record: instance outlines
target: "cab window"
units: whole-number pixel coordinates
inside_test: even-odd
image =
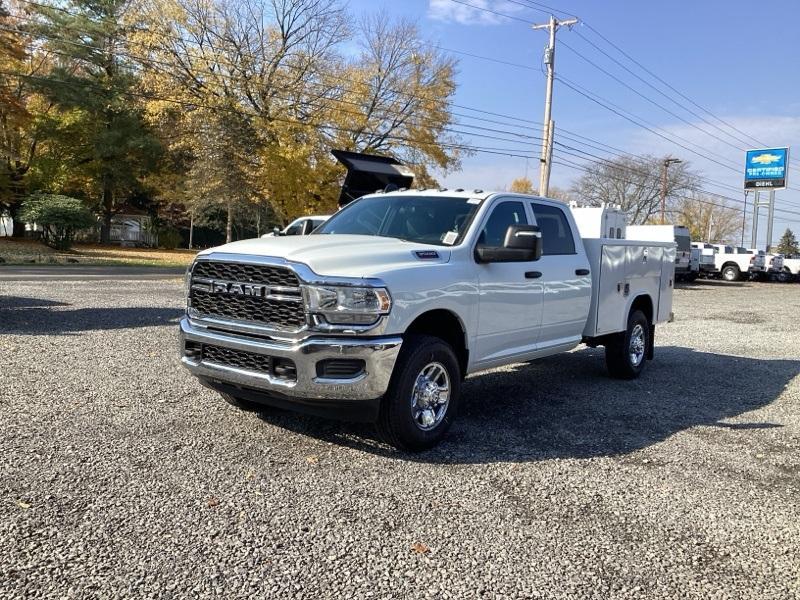
[[[560,208],[554,206],[532,203],[532,207],[537,225],[540,229],[542,237],[542,255],[566,255],[575,254],[575,244],[573,234],[565,214]]]
[[[284,233],[284,235],[301,235],[303,232],[303,226],[306,220],[299,220],[288,227]]]
[[[528,221],[526,215],[524,206],[522,202],[507,201],[495,206],[480,235],[478,241],[479,245],[491,247],[499,247],[503,246],[508,227],[512,225],[527,225]]]

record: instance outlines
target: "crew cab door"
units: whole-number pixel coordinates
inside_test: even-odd
[[[542,237],[542,255],[535,268],[542,273],[540,280],[544,288],[544,298],[539,341],[540,348],[577,344],[581,339],[588,315],[591,299],[591,277],[588,260],[582,242],[564,209],[556,202],[532,201],[530,205],[535,218],[535,223],[540,229]]]
[[[502,362],[509,357],[533,351],[536,346],[542,314],[542,300],[543,288],[539,275],[540,270],[538,261],[524,262],[477,263],[479,299],[477,333],[474,346],[475,363],[480,367],[488,367],[494,362]],[[498,198],[482,223],[477,243],[492,246],[502,246],[509,225],[531,225],[530,207],[521,199],[508,199]]]

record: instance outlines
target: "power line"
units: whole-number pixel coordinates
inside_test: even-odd
[[[742,213],[746,213],[746,208],[726,205],[695,197],[673,194],[672,196],[679,199],[710,205],[725,209],[732,210]],[[591,172],[590,168],[563,158],[559,160],[554,160],[554,164],[571,168],[586,172]],[[622,183],[637,184],[637,182],[609,174],[609,178],[618,181]],[[800,224],[800,221],[788,220],[784,219],[786,223],[796,223]],[[742,203],[742,200],[729,199]]]
[[[405,143],[397,144],[404,147],[413,148],[417,145],[442,146],[465,149],[476,152],[516,157],[526,159],[534,158],[530,155],[520,154],[516,150],[510,149],[489,148],[465,144],[455,144],[447,142],[429,142],[392,134],[388,134],[381,137]],[[260,117],[258,113],[246,111],[237,111],[193,101],[189,102],[161,96],[130,91],[119,91],[120,95],[148,100],[156,100],[170,103],[190,108],[204,108],[213,112],[227,112],[237,114],[243,114],[250,117]],[[329,124],[304,122],[294,119],[289,119],[274,116],[270,118],[275,121],[306,127],[325,129],[346,133],[356,133],[356,130]],[[5,71],[0,71],[0,75],[43,81],[55,82],[65,85],[71,85],[78,88],[78,83],[50,77],[41,77]]]
[[[762,146],[767,146],[763,142],[741,130],[722,119],[706,108],[696,102],[653,72],[640,62],[634,58],[588,23],[584,22],[585,26],[612,47],[637,66],[656,80],[702,111],[710,115],[718,121],[752,141]]]
[[[627,89],[677,119],[693,128],[739,151],[743,151],[742,148],[706,130],[678,114],[631,86],[615,75],[602,67],[581,53],[565,42],[562,42],[564,46],[586,62],[598,70],[614,80]],[[639,79],[645,81],[627,68],[625,69],[630,72]],[[652,85],[650,87],[665,95]],[[597,48],[606,55],[608,54]],[[664,95],[670,100],[669,96]],[[588,40],[586,41],[594,45]],[[698,114],[697,116],[702,119]]]
[[[491,116],[528,122],[539,126],[540,122],[460,104],[447,100],[446,105],[460,109]],[[160,32],[141,26],[137,31],[152,33],[157,33],[163,38],[179,42],[193,44],[193,40]],[[16,0],[22,3],[34,6],[53,9],[73,17],[82,16],[59,7],[42,4],[33,0]],[[431,101],[430,97],[421,96],[406,91],[393,88],[386,88],[387,92],[395,93],[402,96],[424,101]],[[340,81],[351,84],[352,80],[346,77],[338,76],[326,72],[326,77],[336,81]],[[229,67],[239,68],[242,66],[222,59],[216,55],[214,59]],[[255,60],[259,57],[247,52],[240,52],[241,57]],[[30,21],[36,23],[34,19],[17,15],[10,15],[15,19]],[[474,57],[494,62],[500,59],[495,59],[470,53]],[[291,70],[303,70],[293,65],[285,64],[284,67]],[[62,38],[53,38],[68,43],[72,43],[86,47],[86,44],[78,44]],[[79,33],[89,33],[85,31],[72,29]],[[507,63],[511,66],[524,66],[511,63]],[[169,67],[174,67],[172,63],[167,63]],[[103,50],[99,47],[93,48]],[[218,72],[215,76],[219,76]]]
[[[702,194],[719,198],[724,200],[741,204],[744,203],[744,200],[723,195],[700,188],[695,188],[696,192]],[[604,176],[623,182],[633,184],[640,184],[641,182],[623,178],[605,172]],[[591,160],[578,154],[564,150],[556,150],[561,155],[566,155],[585,160]],[[791,211],[783,209],[775,209],[775,211],[794,216],[800,216],[800,212]],[[648,176],[653,174],[629,168],[630,172],[642,174]],[[596,164],[604,162],[613,167],[617,165],[601,159],[598,161],[592,161]],[[674,195],[676,197],[691,200],[695,198],[686,196]],[[581,167],[587,172],[591,172],[590,168],[583,166]]]
[[[455,126],[503,134],[534,141],[541,140],[539,137],[512,131],[483,127],[476,125],[462,123]],[[470,131],[461,131],[445,126],[440,128],[443,131],[459,135],[466,135],[499,141],[514,143],[526,143],[519,141],[497,136],[478,133]],[[175,66],[171,63],[145,57],[121,50],[116,53],[127,57],[142,64],[155,65],[170,67]],[[41,37],[85,48],[103,50],[100,47],[64,39],[56,36],[46,36],[42,34]],[[360,103],[340,98],[326,96],[317,100],[320,101],[340,103],[361,107]],[[233,76],[204,69],[195,69],[201,73],[218,78],[233,80]],[[322,106],[306,101],[297,101],[276,94],[276,98],[287,101],[293,101],[297,104],[319,109]],[[383,110],[378,110],[375,114],[382,114],[384,118],[403,116],[399,113],[393,113]],[[339,108],[340,112],[361,117],[367,116],[362,113]],[[59,55],[74,58],[74,55],[51,49],[47,51]],[[416,119],[410,122],[423,126],[425,125]],[[6,28],[0,27],[0,31],[14,31]],[[344,91],[353,91],[346,88],[338,88]],[[470,115],[462,115],[468,118],[476,118]],[[379,132],[374,133],[380,137]]]
[[[531,25],[535,24],[525,19],[507,14],[484,7],[478,6],[462,0],[450,0],[451,2],[472,8],[476,10],[482,11],[488,13],[494,14],[494,15],[525,23]]]
[[[670,138],[655,129],[661,129],[651,124],[644,124],[647,122],[638,117],[632,117],[623,113],[624,109],[615,106],[610,101],[603,99],[588,91],[581,91],[580,86],[571,82],[560,76],[556,78],[580,95],[588,99],[609,111],[671,143],[675,144],[700,157],[715,163],[727,169],[739,172],[739,170],[729,164],[725,164],[714,159]],[[675,134],[668,134],[674,137],[680,139],[689,144],[697,145]],[[697,146],[713,155],[717,155],[698,145]]]
[[[449,105],[480,114],[486,114],[500,117],[500,118],[512,120],[521,123],[525,122],[535,124],[538,122],[532,120],[505,114],[482,110],[474,107],[449,103]],[[469,119],[477,120],[514,127],[518,127],[522,128],[525,126],[508,123],[504,123],[491,119],[474,115],[468,115],[451,111],[454,115],[463,117]],[[461,52],[464,54],[473,57],[500,63],[519,68],[526,68],[529,70],[536,70],[526,65],[521,65],[517,63],[513,63],[506,61],[500,61],[497,59],[482,56],[471,53]],[[609,147],[607,144],[570,131],[567,129],[560,129],[561,134],[570,137],[576,137],[592,141],[604,146]],[[517,143],[522,143],[514,140],[510,140],[506,138],[500,138],[496,136],[482,136],[473,132],[453,131],[450,133],[456,133],[460,135],[473,135],[477,137],[485,137],[488,139],[497,139],[508,142]],[[529,139],[542,139],[535,136],[524,135],[514,132],[504,131],[503,133],[517,137],[523,137]],[[328,97],[324,100],[339,103],[348,103],[358,105],[358,103],[349,102],[341,98],[332,98]],[[457,125],[471,129],[487,130],[487,128],[481,128],[475,125],[465,123],[461,123]],[[414,97],[418,99],[426,100],[427,98],[416,96],[407,92],[396,90],[392,90],[410,97]],[[76,16],[75,14],[59,7],[51,6],[47,7],[57,10],[69,15]],[[21,0],[19,1],[38,6],[46,6],[30,0]],[[474,5],[470,5],[464,2],[458,2],[458,3],[470,6],[478,10],[483,10],[482,8]],[[331,76],[334,79],[351,82],[350,80],[339,77]],[[186,40],[183,38],[177,38],[173,37],[172,39],[180,40],[185,42],[187,41],[191,43],[191,40]],[[523,157],[528,155],[517,154],[516,153],[508,155]],[[709,158],[707,157],[689,149],[692,152],[704,158]],[[445,51],[452,51],[458,53],[462,51],[455,51],[451,49],[447,49],[441,48]],[[346,87],[342,86],[336,89],[347,91]],[[139,57],[139,61],[146,60],[150,60],[151,62],[155,59],[143,59]],[[172,63],[161,63],[171,67],[173,67]],[[508,152],[521,152],[517,150],[509,149]],[[214,73],[213,75],[219,77],[220,73]],[[465,148],[467,145],[460,145],[459,147]],[[586,145],[586,142],[577,142],[585,145]],[[684,139],[674,134],[673,134],[680,139]],[[341,112],[347,112],[343,108]],[[363,116],[360,112],[357,116]],[[671,140],[667,140],[673,143],[677,143]],[[687,140],[683,140],[689,143],[693,143]],[[82,46],[86,46],[83,44],[76,44]],[[68,40],[60,40],[62,41],[69,42]],[[501,15],[511,17],[510,15]],[[214,58],[218,60],[219,56]],[[450,145],[456,147],[459,145]],[[313,106],[309,102],[308,105]],[[723,186],[726,184],[718,184]],[[488,11],[491,12],[498,12],[496,11]],[[740,170],[736,169],[737,173]],[[565,11],[558,11],[563,13]]]

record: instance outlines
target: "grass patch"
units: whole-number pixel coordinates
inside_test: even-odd
[[[72,264],[150,266],[157,267],[186,267],[193,259],[198,251],[181,249],[171,250],[128,248],[90,244],[76,244],[69,252],[60,252],[35,241],[23,239],[0,238],[0,257],[8,264],[14,265],[27,264]]]

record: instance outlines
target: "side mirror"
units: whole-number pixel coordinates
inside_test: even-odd
[[[503,247],[477,246],[475,252],[477,261],[481,263],[504,262],[527,262],[540,260],[542,252],[542,242],[540,228],[536,226],[526,225],[510,225],[507,230]]]
[[[276,227],[273,228],[273,232],[274,236],[278,236],[282,235],[282,232],[280,228],[276,226]]]

